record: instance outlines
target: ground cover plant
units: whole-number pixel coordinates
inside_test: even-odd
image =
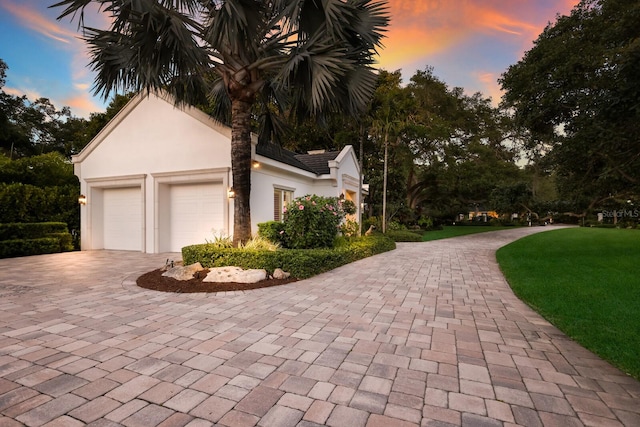
[[[587,348],[636,378],[640,379],[640,277],[640,232],[636,230],[614,229],[574,228],[557,230],[525,237],[498,250],[497,257],[500,266],[516,295],[569,336]]]
[[[422,237],[422,241],[428,241],[437,240],[460,236],[479,233],[501,230],[514,228],[512,226],[444,226],[442,230],[434,230],[425,232]]]

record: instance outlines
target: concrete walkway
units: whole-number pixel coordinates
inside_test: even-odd
[[[0,426],[212,426],[459,426],[640,426],[640,384],[574,343],[519,301],[511,292],[496,264],[495,249],[526,234],[550,230],[543,227],[502,231],[426,243],[399,244],[397,250],[348,265],[314,278],[288,285],[254,291],[211,294],[167,294],[136,288],[135,277],[163,265],[167,258],[177,259],[177,254],[161,255],[99,251],[0,260]]]

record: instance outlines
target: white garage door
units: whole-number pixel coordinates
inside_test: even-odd
[[[202,183],[200,184],[178,184],[170,186],[170,251],[179,252],[182,247],[194,244],[205,243],[207,239],[212,240],[215,232],[224,229],[223,201],[224,191],[221,183]]]
[[[104,249],[123,250],[142,250],[142,226],[141,191],[139,187],[131,187],[129,188],[122,188],[104,189],[103,194],[103,217]]]

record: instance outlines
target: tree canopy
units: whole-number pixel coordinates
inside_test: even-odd
[[[507,182],[517,182],[528,179],[515,163],[516,153],[508,138],[512,128],[509,116],[492,105],[491,100],[479,94],[468,95],[459,87],[451,88],[435,75],[432,67],[415,72],[408,84],[403,85],[400,72],[381,72],[369,115],[369,138],[365,158],[365,175],[370,183],[370,215],[381,215],[383,195],[383,163],[385,142],[391,147],[389,154],[388,217],[396,222],[415,223],[421,215],[454,217],[476,205],[489,206],[491,193],[494,188]]]
[[[640,28],[640,0],[582,0],[569,15],[560,17],[547,26],[534,45],[517,64],[510,66],[499,81],[505,91],[503,106],[513,111],[518,125],[526,132],[526,149],[545,158],[546,167],[556,173],[561,197],[572,202],[574,209],[585,210],[610,197],[632,197],[640,192]]]

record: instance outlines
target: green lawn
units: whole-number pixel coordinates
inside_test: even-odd
[[[423,234],[423,241],[428,241],[437,240],[477,233],[487,232],[513,228],[513,226],[444,226],[442,230],[428,231]]]
[[[634,377],[640,380],[640,231],[619,229],[574,228],[551,231],[526,237],[497,250],[497,258],[501,268],[514,291],[520,298],[573,339]]]

